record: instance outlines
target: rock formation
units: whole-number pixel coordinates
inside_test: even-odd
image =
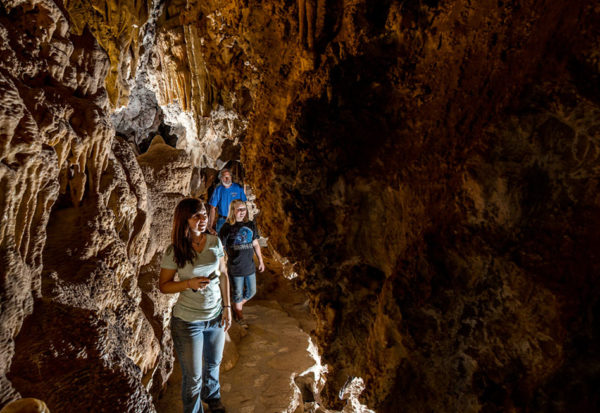
[[[45,403],[39,400],[31,398],[24,398],[12,402],[8,404],[2,408],[1,413],[50,413]]]
[[[206,197],[215,170],[239,156],[261,211],[257,219],[274,255],[287,259],[286,272],[297,275],[293,282],[309,295],[316,326],[312,334],[329,372],[322,396],[324,405],[340,410],[339,390],[355,392],[364,384],[361,400],[376,411],[595,411],[600,402],[594,392],[598,376],[599,240],[598,160],[600,152],[600,9],[594,1],[385,0],[327,1],[182,0],[115,2],[4,0],[0,4],[0,253],[0,407],[20,396],[42,399],[52,412],[82,410],[153,411],[152,399],[158,395],[172,370],[173,356],[167,325],[172,299],[156,291],[156,276],[161,254],[168,241],[170,214],[177,200],[191,192]],[[150,110],[116,122],[119,138],[111,121],[127,104]]]
[[[61,5],[67,11],[70,24],[70,32],[76,35],[81,35],[84,30],[89,30],[102,48],[106,53],[110,63],[109,70],[105,77],[105,84],[109,99],[113,107],[118,107],[127,104],[132,81],[135,77],[139,58],[141,41],[140,28],[147,22],[151,2],[131,0],[123,1],[91,2],[76,0],[64,0]]]

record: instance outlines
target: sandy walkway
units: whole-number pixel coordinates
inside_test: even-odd
[[[310,336],[300,329],[299,322],[282,310],[276,301],[266,301],[252,300],[244,309],[249,326],[244,336],[240,337],[244,332],[238,327],[233,330],[231,335],[235,341],[239,358],[233,369],[221,374],[222,399],[229,413],[265,413],[294,412],[299,404],[303,402],[300,388],[306,390],[304,383],[313,381],[309,370],[317,364],[309,350]],[[180,371],[177,365],[166,393],[157,403],[158,413],[178,413],[182,411],[180,396]],[[300,387],[295,384],[295,379],[304,373],[305,377],[299,380]]]

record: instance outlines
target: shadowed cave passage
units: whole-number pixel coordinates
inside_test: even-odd
[[[244,165],[238,176],[246,185],[273,264],[254,310],[299,321],[328,368],[321,390],[298,378],[288,388],[292,405],[307,411],[358,411],[365,406],[377,412],[551,412],[600,410],[598,397],[599,221],[600,87],[600,12],[595,1],[320,1],[131,1],[94,3],[20,0],[0,3],[0,397],[0,407],[23,396],[44,400],[51,412],[92,411],[156,412],[175,363],[168,325],[173,299],[157,291],[157,278],[161,257],[169,242],[173,207],[189,194],[207,199],[224,165]],[[238,367],[245,367],[263,336],[250,332],[240,339]],[[349,377],[362,377],[365,387],[358,399],[339,401],[340,390],[357,391],[359,386],[346,386]]]

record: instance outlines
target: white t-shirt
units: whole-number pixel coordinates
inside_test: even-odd
[[[179,293],[179,297],[177,302],[173,308],[173,316],[188,322],[212,320],[218,316],[222,309],[222,302],[219,275],[210,280],[209,284],[205,289],[194,291],[191,289],[187,289]],[[187,262],[183,268],[178,268],[174,260],[174,250],[172,245],[168,247],[163,257],[161,267],[167,269],[175,269],[181,281],[196,277],[210,277],[214,272],[218,274],[219,266],[219,259],[224,256],[223,247],[221,242],[218,237],[207,234],[207,238],[205,246],[202,252],[196,253],[193,263]]]

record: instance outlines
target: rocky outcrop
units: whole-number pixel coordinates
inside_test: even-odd
[[[220,5],[218,10],[211,9],[212,5],[201,2],[171,1],[165,4],[164,11],[156,21],[156,39],[147,68],[150,84],[165,114],[165,123],[171,125],[171,129],[178,137],[177,147],[185,150],[191,155],[193,164],[198,167],[222,168],[226,162],[238,159],[227,157],[227,152],[222,154],[222,148],[227,145],[238,146],[240,139],[244,136],[250,104],[247,94],[236,94],[240,86],[231,87],[239,78],[230,70],[222,71],[210,70],[207,60],[213,60],[212,49],[205,47],[205,36],[217,37],[224,56],[224,66],[233,63],[232,58],[236,53],[235,39],[227,39],[219,30],[220,21],[236,11],[236,5],[228,1]],[[208,21],[211,28],[205,30]],[[229,78],[222,79],[223,74]]]
[[[103,142],[109,135],[109,129],[101,114],[105,111],[103,82],[108,66],[104,52],[96,46],[88,32],[76,37],[70,36],[68,20],[60,9],[50,1],[3,3],[0,19],[0,47],[3,56],[0,62],[2,113],[1,119],[2,137],[0,184],[2,189],[0,248],[2,252],[1,325],[0,404],[15,397],[16,391],[6,378],[14,353],[13,339],[20,330],[24,317],[32,313],[34,298],[42,295],[42,257],[47,235],[45,230],[50,214],[50,209],[61,192],[72,204],[79,204],[86,188],[99,188],[101,174],[108,162],[108,151]]]
[[[159,392],[170,373],[173,359],[162,322],[170,303],[165,299],[155,300],[156,316],[141,305],[144,297],[137,278],[140,268],[152,260],[157,250],[166,246],[168,238],[149,244],[153,208],[144,175],[132,149],[127,143],[115,137],[109,117],[110,111],[104,82],[110,65],[108,56],[88,29],[73,34],[71,18],[51,1],[3,3],[0,15],[2,99],[2,157],[0,183],[2,187],[2,235],[0,239],[2,262],[0,368],[0,406],[20,396],[34,396],[45,401],[52,412],[101,410],[122,411],[153,411],[151,391]],[[189,192],[189,171],[187,188],[184,181],[182,188]],[[169,219],[161,222],[168,229]]]
[[[23,399],[20,399],[10,403],[0,410],[0,412],[5,413],[49,413],[48,409],[44,402],[33,398],[27,398]]]
[[[100,46],[106,53],[110,63],[109,70],[105,77],[105,84],[110,103],[114,107],[122,106],[127,104],[132,81],[135,77],[140,54],[141,38],[141,29],[148,19],[151,2],[131,0],[125,1],[107,1],[89,2],[73,0],[64,0],[63,5],[68,15],[70,23],[70,31],[75,35],[80,35],[87,29],[94,37]]]

